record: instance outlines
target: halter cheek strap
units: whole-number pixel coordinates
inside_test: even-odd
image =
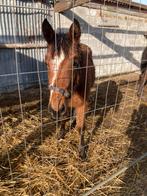
[[[48,86],[49,90],[53,90],[54,92],[58,92],[59,93],[66,98],[70,98],[71,95],[70,92],[69,92],[66,90],[65,90],[62,88],[57,87],[57,86],[50,85]]]

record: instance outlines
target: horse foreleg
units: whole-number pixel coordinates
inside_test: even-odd
[[[63,120],[62,122],[61,120],[60,127],[58,135],[58,140],[63,139],[64,139],[65,136],[67,132],[66,127],[65,129],[66,120]]]
[[[79,131],[80,135],[79,150],[79,154],[82,159],[85,159],[86,157],[86,148],[84,139],[85,125],[85,113],[87,110],[87,103],[84,103],[83,105],[77,108],[76,109],[76,129]]]

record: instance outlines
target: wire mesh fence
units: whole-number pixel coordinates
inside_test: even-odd
[[[61,13],[55,13],[52,6],[57,2],[41,1],[2,1],[0,5],[0,88],[1,95],[0,100],[0,177],[0,195],[129,195],[134,194],[138,195],[145,194],[147,178],[146,162],[147,144],[146,136],[147,126],[147,114],[146,89],[145,87],[141,98],[137,97],[138,83],[142,53],[147,43],[145,36],[147,29],[146,7],[129,2],[111,1],[90,2],[75,8],[76,2],[72,2],[72,9]],[[82,160],[79,156],[79,142],[81,138],[78,128],[72,126],[76,117],[76,122],[85,121],[84,146],[86,154],[86,160]],[[58,106],[65,105],[68,109],[66,113],[61,119],[57,110],[53,120],[50,107],[52,99]],[[42,23],[47,18],[54,32],[51,42],[52,33],[48,37],[48,48],[42,32]],[[92,52],[92,56],[95,68],[95,82],[87,96],[87,87],[90,81],[90,77],[88,65],[92,68],[90,57],[90,49]],[[80,43],[75,38],[79,32],[75,33],[76,25],[71,32],[72,39],[67,39],[70,35],[70,28],[74,21],[74,17],[79,22],[81,31]],[[81,81],[78,77],[83,78],[83,95],[78,94],[74,85],[75,79]],[[66,133],[63,140],[57,138],[63,125]],[[71,94],[67,99],[63,99],[66,88],[62,85],[69,83],[67,89]],[[84,119],[80,119],[83,113]],[[147,62],[144,56],[143,61]],[[53,55],[49,53],[53,50]],[[82,103],[85,107],[80,107]]]

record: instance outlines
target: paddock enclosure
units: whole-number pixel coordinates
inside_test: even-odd
[[[141,98],[136,97],[140,70],[140,65],[142,53],[147,45],[147,6],[143,4],[127,0],[96,0],[88,1],[84,0],[68,1],[64,1],[30,0],[26,1],[16,0],[2,0],[0,3],[0,195],[5,196],[9,195],[24,196],[28,195],[39,196],[70,196],[87,195],[104,196],[108,195],[119,196],[147,196],[147,87],[145,87]],[[71,118],[69,118],[66,124],[69,130],[64,139],[60,141],[57,140],[57,133],[59,129],[59,119],[52,120],[48,108],[49,93],[48,86],[47,68],[44,61],[47,46],[42,34],[41,25],[46,17],[56,32],[67,32],[74,18],[78,20],[81,26],[81,43],[85,43],[91,48],[96,71],[96,80],[89,97],[89,104],[86,121],[85,138],[87,149],[87,159],[84,161],[80,159],[78,153],[79,135],[78,131],[71,128]]]

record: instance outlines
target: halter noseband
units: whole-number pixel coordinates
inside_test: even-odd
[[[65,90],[62,88],[57,87],[57,86],[50,85],[48,86],[49,90],[53,90],[54,92],[58,92],[59,93],[66,98],[70,98],[71,95],[69,91]]]

